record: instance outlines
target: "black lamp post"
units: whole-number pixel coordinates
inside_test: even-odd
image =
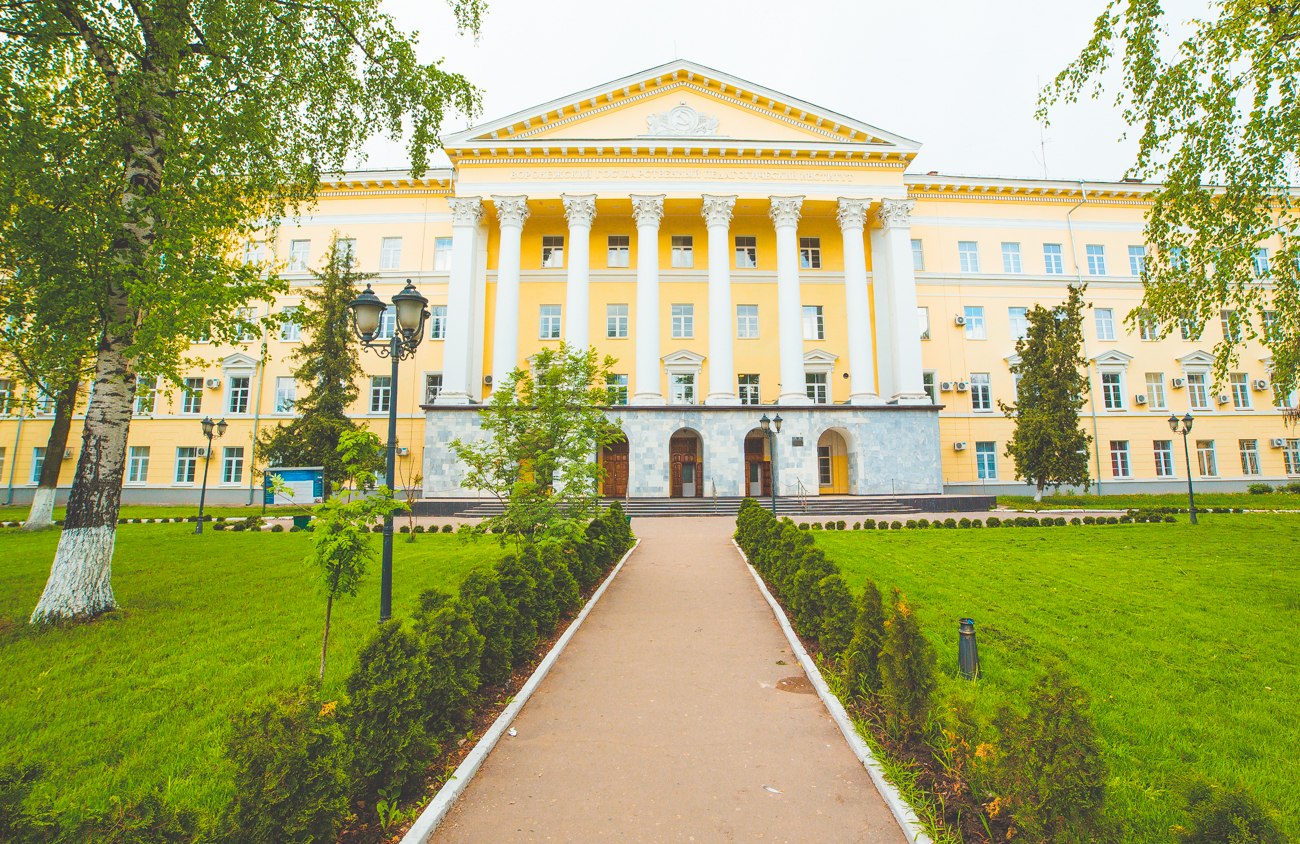
[[[216,423],[209,417],[205,417],[201,422],[201,429],[207,441],[207,447],[196,528],[194,534],[201,534],[203,530],[203,515],[209,466],[212,454],[212,445],[214,433],[219,438],[223,436],[228,426],[227,422],[223,419]]]
[[[1192,429],[1194,418],[1189,412],[1180,419],[1172,413],[1168,420],[1171,430],[1177,434],[1181,434],[1184,441],[1185,458],[1186,462],[1190,521],[1193,525],[1197,524],[1196,508],[1194,503],[1193,482],[1190,460],[1190,452],[1188,442],[1188,436]]]
[[[391,357],[391,366],[385,484],[391,491],[395,485],[395,465],[397,442],[397,394],[399,361],[412,356],[422,340],[424,327],[429,316],[428,301],[408,279],[405,287],[391,299],[395,310],[395,325],[390,338],[378,338],[384,311],[388,308],[368,284],[365,290],[349,304],[354,329],[364,347],[373,350],[382,357]],[[391,618],[392,586],[393,521],[390,514],[385,516],[381,569],[380,622],[385,622]]]
[[[769,442],[770,464],[770,477],[771,506],[774,517],[777,510],[777,492],[778,488],[777,465],[776,435],[780,432],[783,420],[778,413],[773,420],[764,413],[759,420],[761,428]]]

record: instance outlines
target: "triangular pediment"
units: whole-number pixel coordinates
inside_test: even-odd
[[[671,374],[698,371],[706,358],[702,355],[687,349],[681,349],[672,352],[662,358],[665,370]]]
[[[1126,367],[1134,358],[1134,356],[1118,350],[1110,350],[1094,356],[1094,360],[1099,366],[1122,367]]]
[[[240,353],[233,353],[222,359],[222,369],[226,372],[246,370],[252,370],[256,368],[258,363],[257,359],[246,354]]]
[[[1214,362],[1214,357],[1209,353],[1202,350],[1197,350],[1177,359],[1178,361],[1185,369],[1189,367],[1211,367]]]

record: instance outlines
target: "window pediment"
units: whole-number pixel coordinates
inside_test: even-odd
[[[829,373],[833,368],[839,357],[822,349],[815,349],[805,353],[803,360],[805,373]]]
[[[704,356],[689,350],[682,349],[668,354],[662,358],[663,365],[666,372],[671,375],[678,374],[693,374],[699,372],[705,359]]]
[[[251,374],[256,368],[258,364],[257,359],[242,353],[234,353],[222,359],[222,369],[225,374],[239,376]]]

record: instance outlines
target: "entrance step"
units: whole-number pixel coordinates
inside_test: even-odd
[[[968,496],[935,495],[931,496],[817,496],[805,498],[777,498],[777,515],[793,517],[832,517],[848,519],[852,517],[890,517],[921,513],[966,512],[981,512],[991,509],[996,501],[994,496]],[[619,501],[625,512],[632,517],[701,517],[718,516],[735,517],[744,498],[736,497],[713,498],[634,498]],[[484,518],[500,514],[504,508],[499,502],[480,499],[426,499],[415,502],[416,516],[453,516],[465,518]],[[766,507],[770,507],[770,499],[757,499]]]

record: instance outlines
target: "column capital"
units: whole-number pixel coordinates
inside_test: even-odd
[[[719,227],[728,228],[732,218],[734,206],[737,198],[735,195],[710,195],[706,194],[702,196],[703,201],[702,214],[708,228]]]
[[[630,196],[633,206],[633,214],[638,227],[651,226],[658,228],[662,219],[665,195],[653,195],[631,194]]]
[[[770,196],[770,207],[769,214],[776,228],[796,226],[801,216],[801,208],[804,197],[800,196]]]
[[[472,196],[470,197],[453,197],[448,200],[452,215],[453,226],[477,226],[481,221],[484,213],[481,197]]]
[[[842,231],[860,230],[865,228],[867,213],[871,200],[867,198],[860,198],[838,197],[837,219]]]
[[[561,198],[565,211],[566,219],[571,227],[590,228],[596,215],[595,194],[576,195],[572,194],[561,194]]]
[[[503,226],[511,226],[522,228],[529,215],[527,196],[521,195],[492,195],[492,199],[495,205],[499,222]]]
[[[882,229],[905,228],[910,227],[910,217],[916,200],[906,199],[882,198],[880,207],[875,214],[875,218]]]

